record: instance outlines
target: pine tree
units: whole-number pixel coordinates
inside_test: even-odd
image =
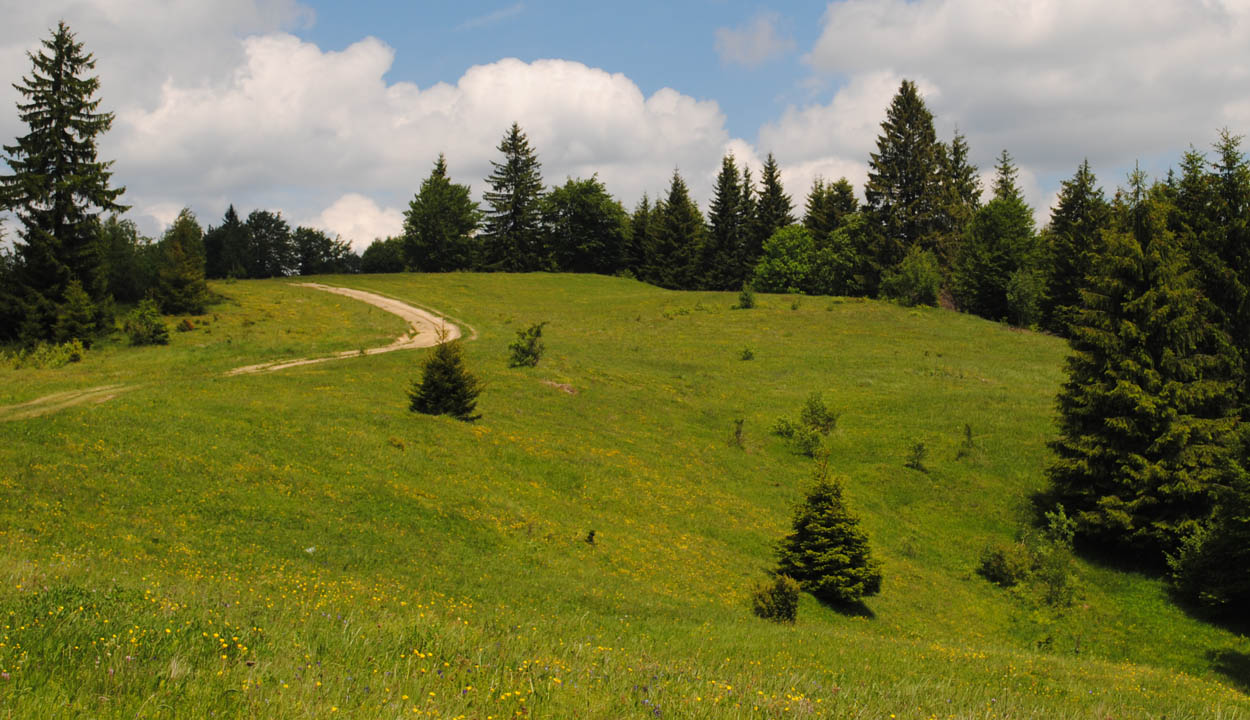
[[[1110,208],[1086,159],[1071,179],[1063,182],[1044,237],[1047,257],[1048,293],[1043,315],[1045,326],[1053,332],[1065,334],[1072,315],[1081,300],[1079,293],[1090,270],[1091,251],[1097,246],[1099,235],[1110,223]]]
[[[449,341],[441,334],[440,340],[423,364],[421,381],[414,382],[409,392],[410,410],[431,415],[449,415],[462,421],[471,422],[481,417],[475,413],[477,399],[481,390],[480,382],[465,369],[461,348],[458,341]]]
[[[21,225],[16,277],[27,316],[23,332],[29,342],[51,336],[56,307],[65,301],[67,288],[75,279],[95,303],[104,300],[106,284],[97,242],[98,215],[107,211],[119,212],[128,209],[117,202],[125,189],[110,187],[111,164],[97,159],[97,138],[111,127],[114,114],[98,112],[100,101],[93,97],[100,86],[98,78],[86,76],[96,63],[62,21],[38,53],[27,53],[33,65],[31,75],[14,86],[26,101],[18,103],[19,115],[30,131],[3,149],[11,175],[0,176],[0,209],[13,211]]]
[[[164,236],[159,247],[160,257],[154,294],[163,314],[201,314],[209,296],[204,273],[205,262],[201,228],[189,208],[184,208]]]
[[[796,509],[793,521],[793,532],[780,543],[777,552],[779,561],[777,573],[797,580],[804,590],[824,601],[839,604],[855,603],[863,597],[877,594],[881,588],[882,576],[879,563],[871,557],[867,536],[859,526],[859,521],[847,508],[840,482],[821,479],[809,493],[805,502]]]
[[[1009,300],[1009,292],[1014,276],[1017,282],[1021,282],[1021,273],[1033,273],[1038,265],[1037,246],[1031,209],[1024,201],[1015,180],[1017,170],[1005,149],[1000,157],[994,185],[995,198],[976,213],[965,234],[953,271],[953,284],[956,298],[962,310],[993,320],[1013,318],[1013,305]]]
[[[853,188],[848,180],[844,177],[833,183],[826,184],[822,177],[815,180],[806,200],[803,224],[812,234],[818,244],[824,243],[832,232],[841,227],[847,216],[858,210],[858,200],[855,198]]]
[[[570,179],[562,186],[554,188],[542,200],[543,233],[547,239],[553,269],[564,272],[612,274],[621,268],[621,258],[628,231],[628,218],[623,207],[609,193],[597,176],[584,179]]]
[[[498,147],[504,158],[503,162],[492,162],[495,171],[486,179],[491,189],[483,195],[488,207],[484,232],[485,269],[519,272],[549,269],[550,260],[542,232],[540,203],[543,187],[538,158],[518,124],[514,122]]]
[[[622,265],[637,278],[646,279],[647,273],[646,269],[650,266],[649,253],[653,244],[652,239],[654,227],[653,219],[654,211],[648,196],[645,192],[629,219],[629,230],[626,243],[622,252]]]
[[[1194,285],[1183,251],[1164,222],[1168,210],[1157,189],[1148,190],[1140,171],[1131,176],[1129,193],[1122,196],[1113,229],[1105,232],[1071,325],[1068,379],[1058,396],[1060,437],[1050,445],[1057,456],[1048,473],[1055,497],[1076,519],[1078,538],[1134,552],[1159,562],[1208,521],[1218,491],[1238,471],[1233,450],[1236,421],[1232,376],[1235,363],[1226,335],[1206,320],[1203,297]]]
[[[741,187],[739,214],[743,223],[743,239],[739,246],[739,254],[736,260],[737,269],[736,273],[746,280],[750,278],[762,250],[762,243],[757,247],[755,243],[755,227],[758,205],[758,193],[749,167],[744,163],[741,169]]]
[[[875,152],[871,154],[865,193],[866,207],[880,231],[874,257],[877,272],[881,273],[899,263],[913,245],[920,244],[923,249],[935,250],[937,235],[941,228],[940,215],[942,204],[942,166],[941,147],[936,138],[932,117],[912,80],[904,80],[887,111]]]
[[[93,337],[97,330],[97,321],[95,308],[87,294],[75,278],[70,283],[65,293],[65,302],[60,306],[53,330],[53,338],[55,342],[61,343],[78,340],[87,348],[91,347]]]
[[[648,281],[663,287],[673,289],[696,289],[701,282],[700,271],[706,232],[701,212],[689,195],[689,191],[679,172],[674,170],[667,198],[657,206],[652,219],[655,229],[649,254]]]
[[[229,205],[221,225],[209,228],[204,237],[206,264],[205,272],[207,278],[248,277],[249,257],[249,246],[248,231],[238,216],[233,205]]]
[[[744,278],[740,274],[739,259],[742,255],[748,229],[748,218],[743,217],[743,194],[742,179],[733,154],[724,156],[721,169],[718,174],[708,214],[708,231],[705,262],[705,287],[714,290],[729,290],[741,287]]]
[[[964,232],[981,206],[981,195],[982,189],[977,167],[968,160],[970,150],[965,137],[957,131],[949,146],[939,146],[941,163],[941,205],[938,217],[938,238],[936,245],[938,260],[944,269],[952,268],[957,257]]]
[[[446,272],[472,269],[475,263],[475,250],[473,236],[480,224],[482,216],[477,204],[471,199],[469,186],[452,183],[447,174],[447,167],[444,155],[440,153],[431,172],[410,204],[405,214],[404,229],[404,251],[407,267],[422,272]]]
[[[794,223],[793,210],[793,203],[782,187],[779,167],[773,155],[769,152],[762,170],[759,191],[754,201],[754,211],[744,259],[747,265],[753,266],[761,256],[764,243],[778,230]]]

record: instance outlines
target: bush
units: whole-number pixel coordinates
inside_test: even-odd
[[[141,301],[134,311],[128,314],[123,321],[123,330],[128,337],[130,344],[135,346],[148,345],[163,345],[168,344],[169,340],[168,330],[161,318],[156,302],[153,298],[149,297]]]
[[[764,242],[761,256],[752,273],[752,286],[766,292],[797,292],[806,286],[811,273],[815,244],[811,234],[806,228],[798,225],[790,225],[779,229]]]
[[[738,303],[734,309],[751,309],[756,306],[756,302],[754,290],[749,283],[744,283],[738,297]]]
[[[1006,298],[1011,324],[1020,327],[1034,327],[1041,320],[1042,306],[1046,294],[1045,279],[1040,270],[1021,268],[1012,273],[1009,277],[1006,288]]]
[[[981,562],[978,573],[991,582],[1004,587],[1012,587],[1028,579],[1033,565],[1032,555],[1023,543],[1016,542],[1009,544],[996,543],[988,545],[982,553]]]
[[[858,518],[851,514],[844,501],[842,485],[836,481],[818,480],[803,504],[796,508],[793,521],[793,532],[782,540],[778,548],[778,573],[794,578],[804,589],[824,601],[844,604],[858,602],[862,597],[878,594],[882,580],[880,565],[871,557],[866,534],[860,529]]]
[[[734,420],[734,428],[729,438],[728,444],[732,447],[736,447],[742,449],[745,447],[744,434],[743,430],[744,420],[740,418]]]
[[[928,305],[936,305],[942,282],[942,275],[936,259],[932,252],[913,246],[898,266],[886,273],[882,280],[882,291],[885,296],[896,300],[905,306]]]
[[[517,332],[517,337],[509,346],[510,354],[509,367],[532,367],[536,366],[545,349],[542,339],[542,329],[548,323],[542,322]]]
[[[820,392],[815,392],[810,395],[801,411],[797,422],[786,418],[779,418],[772,427],[772,433],[788,440],[797,453],[813,458],[821,447],[822,438],[827,435],[835,428],[838,415],[826,407]]]
[[[743,361],[749,361],[754,359],[754,355],[753,351],[749,348],[744,348],[740,354],[740,359]]]
[[[421,382],[414,382],[409,392],[411,411],[434,415],[446,414],[463,421],[470,422],[480,418],[480,414],[474,414],[477,399],[481,389],[479,381],[465,369],[459,342],[447,341],[444,333],[440,332],[440,342],[424,362]]]
[[[85,347],[81,341],[75,339],[61,344],[54,344],[40,343],[33,348],[5,356],[12,364],[15,370],[28,367],[47,369],[56,369],[71,363],[80,362],[85,355]]]
[[[772,583],[761,583],[752,594],[753,613],[759,617],[777,622],[795,623],[797,615],[800,586],[794,579],[784,575],[777,575]]]
[[[927,473],[929,469],[923,464],[928,452],[923,442],[917,442],[911,446],[905,466],[916,471]]]
[[[820,392],[813,392],[808,397],[800,414],[800,422],[823,435],[828,435],[836,426],[838,415],[827,407]]]

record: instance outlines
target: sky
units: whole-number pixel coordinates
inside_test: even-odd
[[[1000,151],[1007,149],[1020,167],[1020,183],[1041,225],[1063,180],[1087,157],[1109,195],[1135,165],[1160,178],[1188,147],[1208,150],[1222,127],[1240,135],[1250,128],[1250,0],[852,0],[763,4],[733,0],[595,2],[250,0],[0,0],[0,142],[24,135],[11,85],[30,73],[29,52],[63,19],[97,60],[102,109],[116,114],[112,129],[100,139],[100,158],[110,160],[133,219],[146,234],[157,235],[186,206],[207,226],[217,224],[230,203],[243,215],[257,208],[278,211],[292,224],[319,227],[363,249],[372,239],[399,233],[404,211],[440,152],[445,153],[451,175],[480,199],[503,133],[516,120],[537,151],[548,186],[595,173],[628,210],[645,194],[661,195],[678,169],[704,209],[724,153],[757,169],[770,151],[779,161],[785,187],[799,209],[814,179],[847,177],[861,192],[885,110],[903,78],[918,83],[942,140],[963,132],[987,181]]]

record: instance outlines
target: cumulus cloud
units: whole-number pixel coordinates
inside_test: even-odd
[[[341,197],[314,219],[302,224],[325,230],[330,234],[348,240],[357,252],[362,252],[374,239],[390,237],[400,234],[403,224],[403,213],[397,209],[381,207],[370,198],[353,192]]]
[[[788,36],[781,34],[777,27],[780,17],[776,12],[765,12],[758,15],[751,21],[736,28],[721,27],[715,31],[715,48],[722,62],[750,67],[756,67],[778,56],[791,51],[795,48],[794,40]]]
[[[1086,2],[1082,0],[1010,0],[1002,3],[971,0],[847,0],[830,4],[823,19],[823,33],[805,60],[818,72],[850,81],[827,108],[831,109],[869,77],[891,75],[923,80],[926,100],[947,132],[955,123],[968,135],[977,163],[989,167],[999,150],[1007,147],[1023,167],[1039,176],[1068,176],[1087,155],[1106,183],[1114,185],[1135,160],[1168,162],[1190,144],[1205,145],[1226,124],[1236,131],[1250,130],[1250,108],[1242,92],[1250,78],[1250,4],[1240,0],[1195,3],[1185,0]],[[1038,188],[1030,197],[1031,203],[1044,203],[1050,197]],[[856,154],[863,158],[872,147],[865,145]]]

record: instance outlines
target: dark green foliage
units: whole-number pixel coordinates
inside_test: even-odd
[[[1227,490],[1210,524],[1197,530],[1184,540],[1175,554],[1169,558],[1173,585],[1179,595],[1207,609],[1216,615],[1241,623],[1250,621],[1250,487],[1244,477]]]
[[[761,256],[753,272],[751,283],[755,289],[765,292],[798,292],[808,285],[812,267],[815,244],[811,234],[806,228],[798,225],[790,225],[777,230],[764,244]]]
[[[487,207],[483,239],[484,269],[514,272],[526,272],[549,269],[550,260],[543,237],[541,203],[543,185],[538,158],[518,124],[514,122],[497,148],[504,156],[503,162],[492,162],[493,172],[486,180],[491,189],[483,194]]]
[[[359,271],[360,259],[352,250],[348,242],[335,238],[331,238],[322,230],[301,226],[292,233],[292,242],[295,248],[297,263],[297,273],[302,276],[324,274],[351,273]]]
[[[77,341],[87,348],[91,347],[91,342],[98,329],[97,314],[96,309],[90,298],[76,279],[71,281],[66,290],[64,299],[58,309],[56,322],[53,328],[53,337],[57,343]]]
[[[1009,276],[1005,294],[1008,313],[1007,318],[1010,323],[1019,327],[1035,327],[1041,321],[1046,294],[1045,276],[1042,268],[1034,266],[1025,266],[1017,269]]]
[[[786,418],[778,418],[772,429],[772,433],[789,441],[797,453],[810,457],[815,457],[821,446],[822,438],[830,434],[836,427],[838,414],[827,407],[820,392],[813,392],[808,396],[797,420],[793,421]]]
[[[1137,552],[1140,558],[1160,561],[1211,516],[1216,491],[1237,470],[1231,448],[1236,420],[1233,372],[1236,364],[1226,336],[1205,320],[1203,298],[1195,286],[1180,246],[1163,224],[1168,208],[1159,188],[1148,190],[1139,172],[1120,204],[1114,229],[1105,233],[1071,327],[1068,379],[1058,396],[1060,437],[1050,445],[1057,456],[1048,473],[1055,497],[1074,515],[1077,538]]]
[[[648,262],[645,278],[653,284],[670,289],[694,289],[701,281],[701,264],[706,231],[701,212],[689,195],[688,188],[678,172],[674,170],[667,198],[658,204],[652,218],[654,229],[647,254]]]
[[[855,212],[843,217],[839,226],[825,238],[814,237],[815,248],[812,258],[812,266],[805,290],[811,294],[861,296],[868,294],[875,275],[872,263],[873,230],[866,216],[860,212]]]
[[[905,464],[906,467],[920,472],[927,473],[928,469],[924,464],[927,454],[927,449],[923,442],[916,442],[910,446],[908,453],[908,458]]]
[[[229,205],[221,225],[209,228],[204,237],[206,265],[205,269],[206,277],[217,279],[232,277],[239,278],[248,277],[249,268],[250,244],[248,230],[240,220],[233,206]]]
[[[397,273],[405,271],[404,250],[404,241],[402,237],[382,239],[375,239],[362,253],[360,263],[360,272],[365,273]]]
[[[449,415],[462,421],[471,422],[481,417],[475,413],[477,398],[481,390],[481,385],[477,378],[468,372],[464,365],[460,344],[456,341],[449,341],[440,337],[441,342],[434,348],[423,364],[421,381],[413,383],[409,393],[411,411],[434,415]]]
[[[1028,579],[1032,570],[1033,558],[1028,548],[1020,541],[1009,543],[991,543],[982,552],[978,573],[987,580],[1003,587],[1012,587]]]
[[[734,309],[752,309],[756,307],[756,299],[754,289],[749,282],[744,282],[739,293],[737,304],[734,307]]]
[[[107,293],[120,303],[135,304],[156,286],[157,268],[160,252],[159,247],[148,239],[140,235],[135,224],[116,215],[111,215],[101,223],[99,234],[99,242],[106,280]]]
[[[622,268],[622,259],[629,230],[627,214],[621,204],[611,197],[599,179],[593,176],[587,179],[570,179],[562,186],[554,188],[541,200],[543,225],[551,255],[551,265],[556,271],[569,272],[611,274]]]
[[[918,246],[913,246],[898,266],[886,272],[882,280],[881,291],[884,296],[896,300],[903,306],[936,305],[942,282],[942,275],[936,257],[932,251],[922,249]]]
[[[704,287],[714,290],[729,290],[739,286],[745,279],[744,270],[741,263],[749,242],[753,219],[747,212],[751,189],[743,185],[743,179],[732,154],[723,157],[721,170],[718,174],[707,218],[708,228],[704,262]]]
[[[953,266],[958,255],[964,232],[981,205],[981,184],[977,167],[969,162],[969,147],[964,136],[957,131],[949,146],[940,146],[941,181],[940,186],[940,211],[937,218],[936,256],[941,267],[946,270]]]
[[[246,277],[255,278],[284,277],[296,273],[298,269],[298,258],[289,226],[279,213],[262,210],[254,210],[248,217],[244,225],[247,243],[245,262]]]
[[[996,197],[976,213],[965,234],[953,274],[954,293],[961,309],[991,320],[1010,319],[1013,314],[1008,298],[1008,286],[1014,273],[1020,270],[1033,273],[1040,262],[1031,209],[1023,201],[1015,181],[1016,170],[1005,150],[1001,156],[994,188]]]
[[[836,428],[838,414],[827,407],[821,393],[817,391],[810,394],[801,410],[799,419],[800,423],[818,432],[823,435],[827,435]]]
[[[752,594],[752,608],[755,616],[777,622],[794,623],[797,618],[799,595],[801,589],[798,582],[784,575],[777,575],[771,583],[761,583]]]
[[[655,226],[654,220],[655,214],[649,198],[645,193],[629,219],[629,228],[622,251],[621,263],[624,269],[630,271],[635,278],[644,278],[647,273],[649,249],[655,244],[653,238]]]
[[[841,604],[853,603],[879,592],[882,580],[879,563],[871,557],[867,536],[859,526],[859,520],[846,507],[841,482],[819,479],[807,496],[806,501],[795,510],[792,531],[778,546],[778,574],[793,578],[806,591],[826,602]]]
[[[161,317],[158,305],[155,299],[148,297],[141,301],[135,309],[123,319],[123,331],[127,336],[130,344],[135,346],[150,345],[164,345],[169,343],[168,330]]]
[[[469,186],[453,183],[448,176],[445,157],[440,153],[430,174],[410,203],[405,215],[403,239],[405,262],[410,269],[422,272],[446,272],[473,269],[476,259],[476,245],[473,236],[481,224],[482,215],[477,203],[472,200]]]
[[[739,356],[741,361],[748,361],[753,360],[755,356],[752,350],[749,347],[742,350]]]
[[[1043,237],[1046,256],[1046,295],[1041,309],[1043,325],[1053,332],[1067,335],[1067,327],[1075,310],[1081,304],[1080,292],[1090,268],[1091,250],[1097,247],[1099,234],[1110,226],[1111,217],[1110,208],[1086,159],[1078,168],[1073,177],[1063,183],[1047,229]]]
[[[875,152],[871,154],[868,177],[865,187],[866,208],[879,231],[873,254],[874,268],[878,276],[899,263],[912,246],[919,244],[926,249],[934,249],[942,226],[939,215],[942,204],[942,151],[933,127],[933,118],[912,80],[904,80],[887,111]]]
[[[27,53],[32,65],[31,73],[14,86],[24,100],[18,102],[19,116],[29,132],[3,148],[10,175],[0,175],[0,210],[11,210],[21,224],[14,275],[17,296],[24,318],[20,332],[27,343],[51,337],[56,319],[56,307],[61,303],[71,282],[77,281],[94,304],[105,300],[107,287],[97,238],[100,212],[126,210],[117,202],[125,188],[110,188],[110,163],[97,160],[98,137],[111,127],[113,114],[98,112],[100,101],[93,97],[100,86],[98,78],[86,76],[96,63],[62,21],[36,53]],[[0,328],[0,335],[12,337],[13,324]]]
[[[208,290],[205,280],[205,264],[202,231],[190,209],[184,208],[173,224],[166,232],[158,247],[157,281],[154,293],[162,312],[166,314],[201,314],[208,299]]]
[[[542,339],[542,331],[547,322],[541,322],[518,331],[516,339],[509,345],[510,356],[509,367],[536,367],[545,349]]]
[[[858,210],[858,202],[851,183],[844,177],[833,183],[827,184],[819,176],[814,182],[806,201],[803,224],[819,242],[825,240],[828,235],[842,226],[846,217]]]
[[[745,446],[744,432],[743,428],[745,420],[740,418],[734,420],[734,428],[731,433],[728,442],[729,447],[736,447],[744,450]],[[743,357],[744,360],[751,358]]]
[[[742,261],[744,269],[752,267],[757,263],[763,252],[763,247],[767,240],[780,230],[795,223],[792,200],[784,191],[781,181],[779,166],[770,152],[762,170],[759,190],[750,207],[744,209],[744,217],[751,218],[749,231]],[[744,186],[750,189],[750,180],[748,175],[744,180]]]

